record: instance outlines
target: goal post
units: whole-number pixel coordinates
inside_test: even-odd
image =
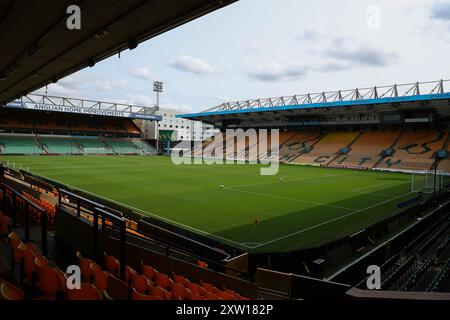
[[[434,193],[434,191],[439,192],[443,190],[445,182],[444,180],[448,179],[444,173],[440,171],[413,171],[411,179],[411,193],[418,193],[420,192],[425,193]]]

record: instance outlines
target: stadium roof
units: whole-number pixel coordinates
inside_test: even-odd
[[[107,0],[92,1],[80,0],[38,1],[14,0],[2,0],[0,4],[0,103],[9,102],[88,66],[92,66],[97,62],[129,48],[134,48],[137,44],[208,13],[230,4],[238,0],[160,0],[156,1],[128,0],[113,1]],[[68,16],[67,7],[71,5],[78,5],[81,10],[81,30],[68,30],[66,24]]]
[[[304,115],[321,115],[363,113],[368,111],[377,112],[403,111],[425,109],[432,110],[443,116],[450,116],[450,80],[439,80],[426,82],[395,85],[323,92],[281,97],[258,99],[226,103],[199,113],[182,114],[177,117],[217,124],[225,122],[235,122],[239,119],[243,121],[272,120],[286,120]]]
[[[0,106],[0,111],[10,108],[17,109],[37,110],[57,112],[74,113],[79,114],[98,115],[139,119],[161,121],[163,117],[157,114],[157,108],[148,107],[129,104],[82,99],[47,95],[35,94],[29,94],[21,97],[21,98]]]

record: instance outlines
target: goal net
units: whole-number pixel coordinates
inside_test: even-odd
[[[445,182],[448,178],[443,172],[439,171],[435,172],[436,171],[422,171],[420,172],[413,172],[412,175],[411,191],[414,193],[422,192],[423,193],[433,193],[434,191],[439,192],[443,190]]]

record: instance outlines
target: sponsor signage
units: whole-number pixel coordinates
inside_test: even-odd
[[[4,105],[4,107],[46,111],[72,113],[94,115],[120,117],[137,119],[162,121],[162,116],[153,114],[151,115],[141,113],[112,110],[101,109],[80,107],[75,106],[59,105],[36,103],[25,102],[19,101],[14,101]]]

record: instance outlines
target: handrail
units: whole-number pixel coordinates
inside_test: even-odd
[[[450,272],[450,259],[449,257],[440,272],[438,273],[429,286],[426,290],[428,292],[432,291],[430,292],[436,291],[445,278],[448,277],[448,276]]]
[[[12,213],[12,227],[17,227],[17,198],[18,198],[25,202],[27,205],[24,218],[25,226],[25,242],[30,242],[30,207],[35,209],[39,211],[41,216],[40,222],[41,230],[41,234],[42,252],[43,256],[47,256],[47,224],[48,220],[47,211],[24,196],[19,192],[13,188],[2,182],[0,182],[1,187],[4,192],[3,203],[2,205],[5,210],[6,204],[6,190],[12,192],[15,197],[12,198]]]
[[[101,219],[103,231],[106,227],[106,219],[116,222],[120,224],[125,220],[125,227],[127,220],[120,211],[114,209],[98,203],[92,200],[83,197],[75,193],[66,190],[60,189],[58,200],[60,206],[61,204],[75,209],[78,217],[81,216],[82,207],[86,208],[85,204],[89,205],[89,210],[93,212],[88,214],[94,216],[94,230],[97,230],[99,226],[97,218],[95,217],[96,213]],[[152,235],[143,230],[139,230],[139,233],[152,239],[152,242],[165,248],[167,253],[168,252],[173,249],[174,251],[181,250],[180,252],[187,254],[192,257],[205,262],[209,265],[222,269],[224,268],[229,271],[238,273],[248,278],[249,276],[244,272],[234,269],[210,259],[203,257],[192,251],[182,245],[173,243],[169,241],[163,241],[159,240]],[[160,227],[141,220],[141,224],[151,226],[152,228],[161,229],[171,234],[176,235],[191,243],[207,247],[212,250],[225,256],[225,260],[229,259],[230,255],[219,250],[208,246],[201,243]],[[75,207],[70,204],[62,202],[63,196],[69,196],[70,200],[76,203]],[[94,248],[97,248],[98,246],[97,232],[94,236]],[[94,249],[94,252],[97,256],[94,258],[98,258],[98,249]]]
[[[96,207],[93,212],[94,213],[93,236],[94,256],[96,261],[100,261],[98,255],[100,249],[99,244],[98,236],[99,237],[98,223],[99,215],[101,215],[102,221],[102,227],[104,230],[105,226],[106,218],[111,220],[120,224],[120,254],[119,258],[120,264],[120,276],[121,280],[125,281],[126,276],[125,272],[126,272],[126,219],[123,217],[119,217],[103,209]]]
[[[59,189],[58,201],[58,205],[61,205],[62,195],[65,194],[77,199],[77,207],[80,200],[92,206],[92,209],[97,208],[105,210],[106,209],[115,213],[119,215],[114,217],[118,217],[122,218],[124,217],[123,213],[115,209],[106,206],[89,199],[86,198],[77,194],[63,189]],[[77,210],[77,214],[79,217],[79,207]]]

